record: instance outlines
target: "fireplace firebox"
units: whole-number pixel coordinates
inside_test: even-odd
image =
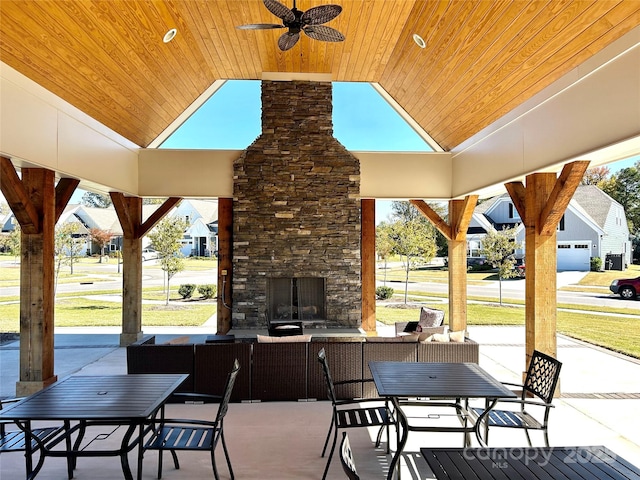
[[[326,301],[325,284],[325,278],[311,277],[286,277],[284,278],[268,278],[268,315],[269,321],[274,323],[290,321],[318,321],[326,319],[325,306]]]

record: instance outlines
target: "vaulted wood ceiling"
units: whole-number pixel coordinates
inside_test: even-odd
[[[147,146],[217,79],[261,79],[263,72],[318,73],[330,74],[333,81],[377,82],[446,150],[455,147],[568,72],[640,23],[640,1],[581,0],[517,1],[299,0],[296,5],[301,10],[328,3],[340,4],[344,11],[327,25],[341,31],[347,39],[341,43],[324,43],[303,36],[296,46],[284,53],[277,49],[277,40],[282,30],[239,31],[235,26],[250,23],[280,23],[259,0],[186,0],[152,1],[127,0],[87,1],[1,0],[0,5],[0,57],[2,61],[138,145]],[[167,45],[161,39],[174,26],[179,34]],[[417,32],[427,44],[419,49],[412,37]],[[293,0],[282,0],[290,8]]]

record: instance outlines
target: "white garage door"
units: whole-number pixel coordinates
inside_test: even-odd
[[[584,243],[558,243],[557,267],[558,271],[590,271],[590,260],[591,244],[582,242]]]

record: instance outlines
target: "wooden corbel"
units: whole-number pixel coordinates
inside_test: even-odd
[[[470,195],[461,200],[452,200],[450,203],[450,225],[423,200],[410,200],[410,203],[415,206],[423,215],[429,219],[436,229],[442,233],[447,240],[460,241],[464,240],[478,199],[478,195]],[[452,208],[455,205],[461,208]]]
[[[127,238],[136,239],[140,238],[147,234],[172,208],[181,202],[182,198],[178,197],[170,197],[154,211],[146,221],[142,222],[142,218],[135,218],[131,213],[140,209],[141,212],[142,199],[139,197],[125,197],[121,192],[111,192],[110,196],[122,227],[123,233]]]
[[[0,157],[0,188],[23,232],[27,234],[35,234],[40,233],[41,226],[39,216],[36,208],[31,201],[28,194],[11,161],[5,157]]]
[[[553,189],[543,209],[540,214],[539,225],[539,234],[543,236],[551,235],[556,229],[566,209],[582,179],[589,165],[590,161],[575,161],[565,165],[555,184]]]

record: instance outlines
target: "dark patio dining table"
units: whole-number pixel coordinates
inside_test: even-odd
[[[467,448],[422,448],[421,452],[435,476],[439,480],[467,479],[472,478],[482,480],[510,480],[515,479],[538,480],[608,480],[615,479],[640,480],[640,469],[602,445],[596,446],[523,447]]]
[[[133,480],[127,454],[138,446],[138,461],[137,478],[141,479],[144,437],[159,413],[162,419],[164,405],[170,396],[189,375],[183,374],[131,374],[125,375],[87,376],[80,375],[67,377],[31,395],[0,412],[0,419],[12,420],[29,436],[33,421],[60,421],[63,427],[58,435],[43,442],[32,435],[37,444],[36,452],[31,450],[29,441],[26,453],[27,470],[32,463],[32,456],[37,452],[39,456],[37,464],[27,475],[28,480],[34,479],[42,467],[47,456],[67,458],[68,474],[72,479],[77,457],[119,456],[125,480]],[[121,425],[127,427],[119,448],[111,450],[80,447],[88,426]],[[64,442],[63,448],[54,448]]]
[[[480,433],[480,423],[499,399],[516,398],[515,394],[475,363],[399,362],[376,361],[368,362],[379,396],[391,398],[397,418],[397,423],[401,437],[389,468],[388,479],[392,479],[408,438],[409,431],[430,432],[460,432],[464,434],[465,445],[470,444],[469,435],[473,432],[481,446],[485,445]],[[422,426],[410,425],[403,406],[451,407],[460,421],[460,426]],[[486,408],[482,415],[476,416],[466,407],[470,398],[486,399]]]

